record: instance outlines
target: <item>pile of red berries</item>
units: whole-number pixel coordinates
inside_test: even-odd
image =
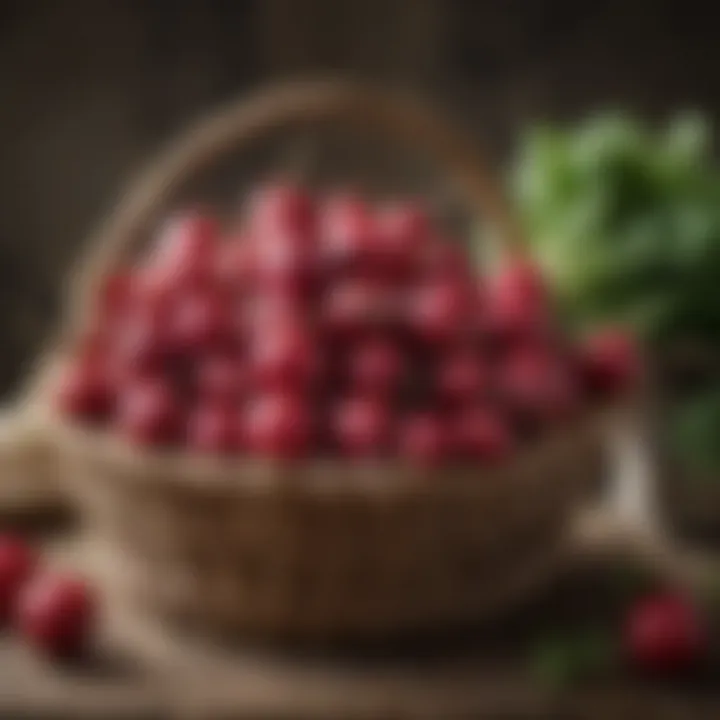
[[[418,202],[401,202],[375,207],[351,193],[314,198],[298,187],[276,184],[257,191],[228,231],[212,216],[196,211],[171,216],[142,260],[105,279],[93,321],[65,372],[58,399],[61,411],[84,423],[108,428],[135,445],[186,448],[202,453],[255,455],[278,458],[329,455],[358,458],[393,456],[424,465],[452,462],[500,462],[522,441],[573,419],[600,396],[609,396],[625,388],[637,371],[633,347],[621,333],[605,334],[583,348],[572,347],[554,322],[550,300],[539,271],[526,257],[511,258],[495,277],[480,279],[460,244],[443,237]]]
[[[30,645],[53,657],[75,657],[85,650],[93,630],[96,619],[95,599],[88,586],[78,578],[44,568],[37,554],[27,543],[13,536],[1,536],[0,541],[0,627],[13,626]]]

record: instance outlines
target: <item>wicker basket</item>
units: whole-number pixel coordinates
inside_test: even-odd
[[[25,406],[19,408],[8,406],[0,410],[0,512],[5,516],[47,514],[54,514],[64,506],[57,481],[57,462],[52,445],[44,435],[42,423],[31,407]]]
[[[601,437],[596,416],[572,429],[572,436],[549,438],[498,470],[459,469],[425,474],[390,461],[362,466],[319,460],[296,466],[206,459],[180,454],[142,453],[107,435],[80,429],[53,417],[50,429],[65,459],[63,478],[87,519],[95,546],[106,549],[113,590],[161,616],[222,633],[311,640],[384,636],[400,631],[420,631],[473,622],[515,600],[553,575],[566,548],[564,531],[578,500],[599,469]],[[316,82],[277,88],[224,110],[171,149],[127,199],[98,238],[88,267],[76,284],[70,315],[73,329],[81,326],[96,283],[151,223],[185,181],[229,152],[254,142],[267,131],[290,124],[343,123],[382,133],[439,159],[475,211],[489,220],[511,244],[519,236],[497,188],[469,145],[426,110],[370,89],[336,82]],[[63,339],[60,356],[72,344],[73,332]]]

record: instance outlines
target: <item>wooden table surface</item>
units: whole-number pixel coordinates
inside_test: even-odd
[[[703,674],[690,682],[669,686],[638,681],[623,671],[572,688],[560,689],[541,684],[529,670],[529,650],[534,640],[550,633],[598,625],[612,630],[622,595],[618,563],[602,562],[571,569],[532,603],[511,612],[492,627],[391,647],[365,649],[362,653],[335,657],[244,648],[222,649],[169,634],[155,624],[128,615],[108,604],[97,648],[88,662],[72,667],[57,667],[35,656],[12,635],[0,640],[0,717],[17,718],[139,718],[212,717],[313,719],[362,718],[566,718],[626,718],[633,720],[676,718],[720,718],[720,665],[713,662]],[[73,540],[73,528],[37,521],[23,528],[46,546],[53,562],[88,570],[84,545]]]

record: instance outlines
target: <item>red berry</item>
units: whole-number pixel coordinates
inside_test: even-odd
[[[158,265],[148,264],[136,269],[132,279],[131,299],[129,305],[130,314],[141,313],[150,313],[162,315],[166,312],[174,298],[181,289],[175,285],[173,276]]]
[[[179,298],[171,311],[167,331],[173,350],[188,354],[193,354],[212,349],[230,341],[233,334],[232,320],[228,306],[220,295],[206,292],[189,294]]]
[[[468,281],[473,275],[471,264],[463,248],[459,243],[436,237],[428,240],[426,244],[421,248],[420,261],[421,268],[424,272],[425,277],[462,282]]]
[[[21,594],[17,610],[18,625],[22,635],[41,651],[53,657],[65,658],[78,656],[85,650],[96,619],[96,606],[95,599],[86,584],[78,579],[57,575],[40,575],[28,584]]]
[[[631,337],[618,329],[606,329],[591,336],[586,342],[582,350],[581,359],[582,373],[589,390],[604,394],[614,394],[626,391],[638,380],[641,372],[641,364],[637,348]]]
[[[197,390],[202,399],[223,405],[234,406],[240,401],[249,388],[248,369],[236,358],[229,355],[220,355],[216,354],[204,358],[199,361],[198,369]]]
[[[572,373],[566,364],[547,350],[539,349],[522,350],[509,358],[502,369],[501,392],[512,408],[532,418],[551,421],[569,419],[579,408],[580,396]]]
[[[254,268],[256,281],[260,290],[264,292],[281,293],[293,298],[300,298],[305,297],[312,287],[314,273],[315,256],[312,250],[303,245],[290,242],[282,238],[262,240],[256,244],[254,258]]]
[[[196,211],[192,211],[177,214],[169,218],[161,230],[157,244],[153,249],[148,266],[157,272],[156,279],[158,283],[166,287],[189,287],[209,280],[214,276],[219,229],[215,219]]]
[[[460,352],[452,355],[445,360],[439,369],[438,390],[443,397],[455,402],[464,402],[476,400],[488,387],[491,380],[488,369],[480,358],[468,352]]]
[[[161,229],[154,251],[155,256],[164,259],[188,259],[199,260],[205,257],[207,253],[215,249],[219,234],[219,227],[216,219],[197,210],[189,210],[171,215]]]
[[[512,302],[517,302],[524,305],[544,305],[547,301],[547,291],[541,270],[528,258],[522,257],[517,257],[510,260],[493,279],[493,291],[498,298]]]
[[[306,455],[310,449],[313,441],[313,428],[312,419],[304,402],[297,396],[278,394],[261,397],[251,404],[247,410],[244,422],[248,444],[251,452],[263,456],[282,459],[290,459]]]
[[[169,386],[160,380],[133,380],[122,391],[118,402],[117,423],[119,432],[130,440],[142,445],[163,445],[170,444],[177,440],[181,429],[182,413],[175,396]]]
[[[316,239],[316,212],[312,198],[300,188],[287,184],[274,184],[260,189],[251,198],[249,212],[249,224],[251,233],[260,243],[280,241],[293,245],[307,247],[313,245]]]
[[[411,462],[423,466],[434,466],[441,463],[447,459],[450,449],[448,435],[443,421],[431,414],[418,414],[407,418],[401,426],[399,437],[400,454]]]
[[[112,386],[110,373],[106,363],[96,359],[79,357],[65,367],[59,381],[56,398],[57,406],[61,412],[78,419],[92,422],[105,419],[110,413],[114,404],[115,394]]]
[[[369,210],[361,200],[351,195],[345,196],[340,195],[326,200],[322,208],[321,227],[322,257],[325,263],[333,268],[361,264],[367,269],[367,264],[373,260],[377,242],[375,225]]]
[[[237,409],[224,404],[215,404],[207,403],[196,408],[188,420],[187,440],[190,447],[203,453],[222,454],[237,452],[244,446],[244,434],[241,415]]]
[[[170,329],[166,309],[163,305],[142,304],[131,313],[117,328],[113,342],[115,352],[114,363],[124,370],[134,373],[158,372],[162,370],[170,350]]]
[[[494,463],[505,459],[511,450],[512,438],[508,427],[498,414],[482,409],[473,409],[465,412],[458,418],[455,428],[456,437],[454,444],[461,456],[484,462]]]
[[[321,308],[323,327],[333,335],[346,337],[359,334],[388,318],[390,311],[388,307],[387,298],[375,284],[365,281],[344,281],[332,287],[323,302]]]
[[[409,266],[416,260],[421,248],[428,240],[430,225],[429,219],[423,209],[418,205],[411,203],[391,205],[383,209],[378,215],[376,221],[377,228],[376,235],[377,250],[380,261],[384,264],[396,268]]]
[[[708,632],[701,614],[689,599],[673,593],[665,593],[641,599],[628,613],[624,630],[625,649],[631,662],[640,669],[651,673],[672,674],[688,670],[697,664],[705,654],[708,644]]]
[[[409,309],[411,326],[419,336],[431,343],[444,343],[456,339],[462,332],[469,318],[469,312],[468,297],[465,289],[461,284],[450,281],[441,281],[428,284],[420,288],[413,298]]]
[[[256,266],[255,247],[249,238],[240,236],[231,238],[221,245],[217,254],[217,265],[216,272],[221,284],[235,295],[245,295],[254,284],[256,277]]]
[[[306,314],[302,312],[302,306],[289,295],[281,293],[263,293],[251,297],[244,305],[241,312],[243,317],[242,324],[248,335],[253,336],[278,327],[290,327],[295,326],[302,327],[306,320]]]
[[[545,333],[549,319],[548,296],[543,278],[538,268],[527,259],[521,258],[510,261],[490,282],[486,297],[490,328],[496,333],[512,336]]]
[[[281,324],[257,333],[250,348],[250,360],[253,374],[264,388],[287,389],[305,389],[315,380],[320,369],[317,347],[310,333],[296,325]]]
[[[37,564],[37,559],[35,554],[28,545],[18,538],[3,535],[0,539],[0,625],[4,625],[10,618],[14,610],[19,593],[30,578]]]
[[[131,273],[127,271],[118,271],[105,278],[100,291],[100,297],[98,303],[100,316],[106,320],[111,320],[116,318],[124,312],[128,307],[131,300],[133,289],[133,277]]]
[[[391,418],[384,405],[375,399],[359,398],[346,401],[338,407],[333,417],[333,433],[341,449],[350,456],[370,456],[379,454],[389,449],[392,438]]]
[[[75,358],[76,364],[82,363],[97,364],[101,365],[106,364],[108,354],[110,350],[111,338],[110,333],[104,331],[104,328],[99,324],[92,323],[90,328],[83,332],[79,338],[75,350]]]
[[[403,372],[403,358],[397,347],[390,342],[382,340],[373,340],[363,344],[352,352],[350,363],[350,374],[354,389],[362,393],[379,394],[385,394],[397,385]]]

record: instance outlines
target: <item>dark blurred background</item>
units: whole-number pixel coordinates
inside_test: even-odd
[[[166,139],[216,104],[271,79],[322,72],[345,72],[423,91],[455,113],[501,165],[524,123],[540,118],[574,118],[603,107],[623,107],[654,118],[681,107],[696,107],[715,117],[720,106],[720,42],[707,5],[687,0],[661,2],[549,0],[382,0],[164,0],[3,0],[0,4],[0,240],[0,330],[5,344],[0,361],[0,387],[6,391],[16,384],[55,323],[61,282],[94,223],[109,209],[130,177]]]

